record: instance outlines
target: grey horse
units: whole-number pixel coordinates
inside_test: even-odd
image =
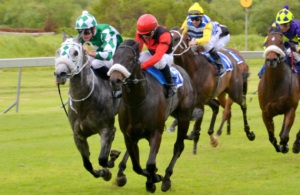
[[[94,74],[87,56],[82,48],[83,46],[80,42],[80,38],[67,38],[65,34],[63,34],[63,39],[64,41],[59,49],[57,50],[55,60],[55,70],[54,74],[58,85],[65,84],[69,78],[69,94],[68,117],[73,133],[75,144],[81,155],[85,169],[92,174],[95,178],[102,177],[105,181],[109,181],[111,178],[111,173],[108,168],[114,167],[114,162],[119,156],[120,152],[115,150],[111,150],[112,143],[114,139],[116,128],[114,127],[115,117],[117,112],[113,105],[114,103],[111,87],[108,80],[106,80]],[[97,170],[95,170],[89,158],[90,156],[89,145],[86,138],[98,133],[100,137],[101,147],[97,163],[104,168]]]

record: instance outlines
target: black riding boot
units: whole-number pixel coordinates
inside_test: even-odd
[[[109,80],[110,77],[107,74],[107,73],[109,70],[109,68],[105,66],[95,69],[93,69],[95,73],[101,77],[102,78],[106,80]],[[112,92],[113,94],[113,98],[120,98],[122,96],[122,92],[120,91],[114,91]]]
[[[94,72],[102,78],[106,80],[110,80],[108,79],[110,78],[107,74],[109,70],[109,68],[105,66],[102,66],[102,67],[95,69],[93,67]]]
[[[163,73],[163,74],[166,80],[166,87],[167,93],[166,97],[169,98],[171,97],[176,93],[177,89],[173,82],[172,76],[170,71],[170,67],[167,65],[166,64],[165,68],[159,70]]]
[[[215,63],[217,67],[217,76],[222,76],[225,72],[225,68],[223,66],[222,61],[217,51],[214,48],[210,50],[209,53],[211,56],[215,61]]]

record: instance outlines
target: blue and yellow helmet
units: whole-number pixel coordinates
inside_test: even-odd
[[[281,24],[289,23],[293,20],[294,16],[293,16],[292,12],[285,8],[281,10],[277,13],[276,19],[276,23]]]

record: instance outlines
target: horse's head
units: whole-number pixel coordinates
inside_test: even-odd
[[[68,38],[64,36],[64,38],[63,36],[64,41],[61,45],[61,47],[56,51],[55,62],[55,70],[54,74],[56,78],[57,83],[59,84],[63,84],[66,82],[67,78],[71,77],[76,74],[77,74],[81,71],[84,66],[84,62],[88,61],[81,44],[79,38]]]
[[[173,45],[172,52],[174,56],[179,56],[181,55],[190,49],[190,47],[188,45],[188,41],[189,39],[187,35],[182,35],[182,33],[183,29],[180,29],[176,27],[175,27],[170,31],[172,35],[172,41]]]
[[[283,35],[280,29],[278,28],[271,28],[265,44],[266,48],[263,55],[266,60],[266,65],[271,67],[274,68],[278,65],[277,64],[281,63],[284,57],[285,57],[283,40]]]
[[[120,90],[120,85],[124,82],[128,82],[132,80],[130,78],[138,72],[141,72],[141,69],[139,59],[139,45],[136,41],[132,40],[125,40],[118,48],[113,58],[114,64],[110,69],[108,73],[110,77],[110,81],[114,90]]]

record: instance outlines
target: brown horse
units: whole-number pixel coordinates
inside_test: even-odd
[[[173,37],[174,55],[174,62],[182,67],[187,71],[196,87],[197,93],[198,93],[196,106],[204,112],[204,105],[210,106],[213,112],[208,133],[210,136],[212,146],[216,147],[218,143],[217,139],[221,134],[223,125],[227,119],[228,124],[227,128],[228,128],[227,132],[231,132],[230,131],[231,105],[235,102],[240,106],[243,114],[244,130],[249,140],[253,141],[255,139],[255,135],[250,129],[247,119],[247,109],[246,100],[248,71],[248,67],[244,59],[239,52],[231,49],[230,50],[242,58],[242,64],[238,64],[231,54],[224,50],[220,51],[229,58],[233,66],[232,71],[227,71],[223,78],[216,77],[216,71],[214,65],[202,54],[194,52],[188,45],[188,37],[182,36],[181,31],[173,29],[172,32]],[[196,120],[192,131],[188,138],[194,140],[194,153],[196,153],[197,143],[199,139],[201,126],[203,116]],[[219,104],[224,108],[224,110],[221,124],[216,136],[213,135],[215,122],[219,109]],[[226,94],[228,94],[228,101],[226,98]],[[215,99],[217,97],[219,101]]]
[[[179,71],[183,78],[183,85],[179,87],[177,93],[170,98],[166,99],[164,87],[151,75],[147,72],[142,71],[139,60],[139,44],[133,40],[125,40],[119,47],[113,58],[114,64],[109,71],[111,84],[114,90],[119,90],[122,84],[122,100],[119,109],[118,116],[120,128],[123,134],[128,154],[126,153],[119,165],[119,170],[117,178],[117,184],[121,186],[125,185],[127,180],[124,172],[129,153],[132,163],[133,169],[136,173],[147,177],[146,186],[147,191],[154,192],[156,189],[155,183],[162,181],[161,191],[165,191],[169,190],[171,186],[171,182],[170,178],[173,172],[173,169],[177,160],[180,156],[184,148],[184,140],[188,132],[190,117],[195,105],[196,93],[192,81],[186,72],[180,66],[175,66]],[[173,156],[165,172],[165,176],[163,177],[157,173],[156,159],[160,146],[164,129],[165,122],[170,114],[178,120],[178,131],[176,140],[173,151]],[[150,148],[149,158],[146,164],[146,169],[142,169],[140,163],[138,141],[143,138],[149,142]]]
[[[260,107],[262,111],[262,117],[268,132],[269,140],[275,148],[277,152],[287,153],[289,150],[288,145],[289,137],[289,133],[294,121],[300,93],[299,92],[298,76],[297,73],[293,72],[292,68],[286,60],[284,51],[283,35],[278,28],[271,29],[266,41],[266,49],[264,53],[266,69],[258,85],[258,95]],[[280,142],[278,145],[274,133],[274,126],[273,117],[284,114],[283,122],[280,134]],[[300,130],[296,137],[296,141],[294,142],[293,153],[299,153],[300,147]]]

